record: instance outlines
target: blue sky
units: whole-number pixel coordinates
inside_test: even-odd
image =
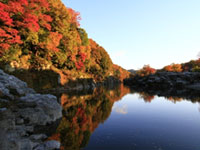
[[[138,69],[144,67],[142,66],[148,64],[155,68],[159,68],[172,63],[180,63],[188,61],[192,59],[197,59],[197,55],[200,50],[200,0],[62,0],[65,5],[81,13],[81,27],[86,30],[90,38],[94,39],[98,43],[105,48],[110,55],[114,63],[119,65],[127,69]]]

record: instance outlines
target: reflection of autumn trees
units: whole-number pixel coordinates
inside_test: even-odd
[[[190,101],[193,102],[200,102],[200,97],[198,96],[185,97],[184,95],[180,96],[164,95],[160,95],[160,96],[165,98],[165,99],[170,101],[174,103],[183,101],[184,100]],[[139,94],[139,97],[143,99],[145,102],[149,102],[149,103],[153,101],[153,100],[157,98],[155,98],[156,94],[155,95],[151,93],[145,92],[137,92],[133,91],[130,93],[134,93]]]
[[[175,103],[183,100],[183,98],[179,97],[174,97],[170,96],[165,98],[167,98],[167,99],[174,102]]]
[[[110,90],[108,89],[102,88],[96,89],[92,95],[75,96],[75,95],[62,94],[61,99],[61,103],[63,107],[63,117],[57,129],[56,133],[49,138],[50,139],[58,140],[60,141],[62,146],[61,149],[68,149],[73,150],[82,148],[86,146],[89,141],[90,136],[93,131],[97,128],[99,124],[104,122],[109,116],[111,112],[114,102],[119,100],[125,95],[130,92],[130,90],[122,85],[121,85],[115,89]]]
[[[106,119],[110,116],[112,109],[113,104],[127,94],[131,93],[135,93],[139,94],[140,98],[144,99],[145,102],[151,102],[154,98],[154,94],[146,92],[142,92],[130,91],[130,89],[121,85],[114,89],[99,88],[94,90],[93,94],[78,95],[76,94],[62,94],[60,98],[61,103],[63,107],[63,117],[56,131],[49,139],[53,140],[57,140],[61,142],[61,150],[79,150],[87,145],[89,141],[91,135],[100,123],[104,123]],[[175,96],[165,96],[165,98],[175,103],[182,100],[182,98]],[[192,101],[200,101],[199,97],[191,100]]]
[[[179,102],[185,99],[186,100],[188,100],[194,102],[200,101],[200,98],[196,96],[196,97],[191,98],[193,99],[189,99],[183,96],[178,96],[166,95],[164,96],[165,95],[161,96],[166,98],[164,99],[166,99],[173,102],[174,103]],[[132,89],[131,93],[135,93],[140,95],[138,96],[146,102],[150,102],[149,103],[153,101],[155,98],[156,94],[150,93],[146,91],[147,92],[141,91],[133,91]]]
[[[141,98],[146,102],[150,102],[148,103],[153,102],[151,101],[155,99],[155,95],[150,94],[145,92],[140,92],[138,93],[140,98]],[[178,102],[182,101],[183,99],[183,98],[175,96],[165,96],[166,99],[175,103]]]
[[[154,95],[150,95],[150,94],[144,92],[140,92],[139,94],[140,98],[141,98],[146,102],[150,102],[154,99]]]

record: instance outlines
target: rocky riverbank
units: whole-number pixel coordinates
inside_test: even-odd
[[[38,94],[32,89],[28,88],[26,83],[20,80],[13,76],[7,74],[0,70],[0,149],[3,150],[51,150],[60,148],[60,143],[57,141],[47,141],[47,136],[44,130],[38,130],[39,126],[49,126],[57,120],[62,117],[62,108],[58,102],[56,97],[52,95],[46,94],[47,95]]]
[[[112,76],[109,76],[104,80],[100,82],[101,81],[96,82],[94,79],[90,78],[83,78],[74,80],[70,80],[66,85],[62,86],[58,86],[55,88],[54,88],[43,90],[44,93],[64,93],[62,92],[69,93],[74,93],[85,92],[83,91],[91,93],[93,92],[95,88],[104,87],[109,88],[113,88],[122,83],[120,80]]]
[[[130,78],[124,80],[124,84],[128,86],[138,90],[139,89],[143,91],[148,91],[148,92],[153,94],[165,96],[169,95],[180,96],[200,96],[200,73],[196,72],[185,72],[181,73],[177,72],[157,72],[159,73],[149,75],[147,76],[137,76]]]
[[[100,81],[96,81],[92,78],[83,78],[85,77],[78,78],[74,78],[72,79],[68,78],[68,76],[61,73],[57,73],[53,71],[49,70],[42,70],[38,71],[34,70],[19,70],[12,72],[8,72],[8,73],[13,75],[23,81],[27,83],[29,87],[33,88],[35,90],[40,93],[53,93],[72,92],[92,91],[96,88],[101,87],[114,87],[122,82],[121,80],[113,76],[109,76],[104,79],[105,80]]]

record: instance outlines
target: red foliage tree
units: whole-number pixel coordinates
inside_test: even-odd
[[[141,76],[146,76],[147,75],[156,73],[156,69],[153,68],[148,65],[146,65],[136,73]]]
[[[77,62],[75,62],[75,65],[78,70],[80,70],[84,68],[84,63],[87,57],[87,55],[85,53],[81,52],[79,52],[77,56]]]
[[[22,42],[19,34],[19,30],[22,29],[27,29],[31,31],[35,32],[39,31],[40,27],[43,27],[51,31],[51,27],[49,23],[49,22],[53,21],[49,15],[43,14],[43,11],[48,10],[49,8],[48,2],[45,0],[9,0],[7,4],[0,2],[0,26],[1,24],[0,33],[0,51],[1,55],[7,50],[8,50],[11,45],[17,44],[21,44]]]
[[[80,57],[82,62],[84,62],[87,56],[85,53],[79,52],[78,54]]]
[[[13,19],[10,17],[11,15],[8,10],[9,10],[9,7],[7,5],[0,2],[0,22],[1,26],[0,31],[0,55],[3,55],[4,52],[9,49],[12,44],[19,44],[23,42],[20,40],[20,36],[18,35],[18,31],[12,27],[14,26],[13,22]]]
[[[167,66],[166,65],[163,69],[166,71],[171,72],[182,72],[183,69],[182,68],[181,64],[172,64]]]
[[[40,25],[50,31],[51,31],[51,25],[48,23],[52,22],[52,20],[51,16],[44,14],[40,14],[39,19],[39,21]]]
[[[75,11],[71,8],[68,8],[69,18],[70,16],[70,21],[73,25],[73,23],[78,26],[80,26],[79,20],[81,20],[80,13]]]

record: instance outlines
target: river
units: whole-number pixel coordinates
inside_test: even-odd
[[[189,100],[179,97],[167,97],[169,98],[155,96],[142,92],[138,93],[130,90],[122,85],[113,89],[102,89],[104,88],[96,89],[93,93],[87,94],[66,94],[64,93],[59,96],[63,109],[63,116],[55,132],[50,135],[49,139],[60,141],[62,146],[61,149],[66,150],[77,150],[81,149],[86,150],[151,150],[198,150],[200,147],[200,115],[198,99]]]

